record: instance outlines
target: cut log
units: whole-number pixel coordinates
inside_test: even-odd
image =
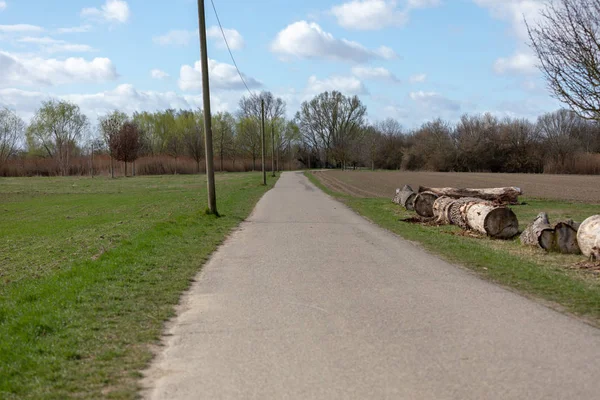
[[[584,255],[592,260],[600,260],[600,215],[596,215],[588,218],[581,224],[577,233],[577,240],[582,253]]]
[[[393,202],[402,206],[406,209],[410,211],[414,211],[414,201],[417,194],[413,190],[409,185],[405,185],[402,189],[396,189],[396,195],[393,200]]]
[[[548,251],[559,252],[565,254],[577,254],[581,253],[578,243],[577,236],[578,224],[571,220],[560,222],[554,226],[550,225],[548,216],[545,212],[541,212],[536,218],[525,230],[521,235],[520,239],[522,244],[540,247]]]
[[[554,230],[549,221],[548,214],[542,211],[534,220],[523,232],[520,237],[520,240],[523,245],[536,246],[548,250],[552,247],[552,243],[554,240]]]
[[[438,197],[436,194],[428,192],[423,192],[416,195],[414,202],[414,209],[418,215],[423,217],[430,218],[434,216],[433,209],[433,205]]]
[[[461,208],[464,204],[482,202],[483,200],[475,198],[461,198],[456,200],[448,206],[447,211],[447,218],[451,224],[456,225],[464,229],[469,229],[468,224],[465,216],[461,214]]]
[[[449,218],[449,209],[453,202],[457,200],[450,197],[442,196],[435,200],[433,207],[433,212],[436,219],[439,223],[450,224],[451,222]]]
[[[578,244],[577,235],[578,232],[573,221],[568,221],[566,222],[559,222],[554,228],[554,238],[551,250],[565,254],[579,254],[582,253]]]
[[[446,196],[454,198],[465,198],[463,197],[477,198],[485,200],[492,201],[503,204],[518,204],[518,196],[523,194],[523,192],[520,188],[516,187],[488,188],[477,189],[475,188],[453,188],[449,187],[445,188],[439,188],[419,187],[418,192],[430,192],[440,196]]]
[[[460,207],[460,211],[466,220],[468,228],[485,234],[491,237],[501,239],[509,239],[515,236],[518,232],[518,220],[513,211],[509,208],[501,206],[496,206],[487,202],[469,202]]]

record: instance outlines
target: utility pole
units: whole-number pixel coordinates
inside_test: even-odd
[[[266,176],[266,165],[265,167],[266,162],[265,149],[266,145],[265,132],[265,120],[264,103],[264,99],[261,99],[261,107],[262,129],[262,167],[263,181],[263,185],[267,185]]]
[[[216,200],[214,169],[213,147],[210,102],[209,76],[208,69],[208,62],[206,36],[206,30],[204,0],[198,0],[198,11],[201,58],[202,80],[204,115],[205,145],[206,169],[207,179],[209,212],[214,215],[218,215]]]
[[[275,170],[275,133],[274,122],[274,118],[271,118],[271,126],[272,146],[272,177],[276,177]]]

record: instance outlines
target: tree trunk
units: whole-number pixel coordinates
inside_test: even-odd
[[[449,213],[449,207],[457,200],[450,197],[444,196],[437,198],[433,205],[433,209],[434,215],[439,223],[451,224]]]
[[[449,187],[445,188],[437,188],[419,187],[418,192],[430,192],[440,196],[446,196],[454,198],[460,198],[469,197],[492,201],[505,204],[518,204],[518,196],[523,194],[522,189],[515,187],[491,188],[480,189],[464,188],[453,188]]]
[[[252,170],[253,172],[256,171],[256,158],[255,154],[253,154],[252,165]]]
[[[127,163],[125,160],[124,165],[124,176],[127,177]]]
[[[111,177],[113,180],[114,178],[114,159],[111,154],[110,161]]]
[[[423,217],[430,218],[434,216],[433,209],[433,205],[435,201],[439,196],[435,194],[430,192],[423,192],[417,194],[414,201],[414,208],[418,215]]]
[[[402,206],[406,209],[410,211],[414,211],[414,202],[416,194],[413,190],[409,185],[405,185],[402,189],[396,189],[396,194],[394,198],[393,197],[393,202]]]
[[[547,251],[559,252],[565,254],[579,254],[581,251],[578,244],[577,237],[577,232],[579,225],[571,220],[557,223],[554,227],[550,224],[547,213],[541,212],[525,230],[521,235],[520,239],[522,244],[539,247]]]
[[[468,198],[455,199],[455,201],[446,206],[446,219],[450,221],[451,224],[458,226],[464,229],[469,229],[468,224],[466,220],[461,211],[462,206],[466,204],[471,203],[482,201],[481,199],[466,197]]]
[[[578,244],[577,235],[578,232],[576,223],[575,225],[572,221],[560,222],[554,227],[554,237],[552,250],[565,254],[579,254],[582,253]]]
[[[586,219],[580,226],[577,235],[578,244],[583,254],[591,260],[600,260],[600,215],[595,215]]]
[[[494,238],[505,239],[509,239],[518,234],[519,226],[518,220],[513,211],[509,208],[501,206],[496,206],[487,202],[479,202],[477,203],[467,203],[461,207],[461,212],[465,217],[469,228]]]
[[[541,212],[527,228],[523,232],[520,237],[520,240],[523,245],[536,246],[547,250],[551,248],[554,237],[554,230],[550,224],[547,213]]]

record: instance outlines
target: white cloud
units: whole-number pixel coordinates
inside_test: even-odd
[[[30,120],[39,107],[42,101],[54,98],[70,101],[80,106],[83,112],[95,122],[98,117],[118,109],[131,115],[135,112],[171,109],[196,109],[202,107],[202,95],[187,96],[171,92],[141,91],[129,84],[122,84],[111,90],[88,94],[68,94],[62,95],[9,88],[10,89],[0,89],[0,106],[6,106],[17,109],[18,113],[26,120]],[[231,111],[237,104],[237,98],[230,101],[214,94],[211,98],[211,106],[216,112],[223,111]]]
[[[499,74],[512,73],[533,74],[537,73],[537,60],[534,55],[527,53],[520,53],[519,52],[508,58],[499,58],[495,63],[494,68],[495,72]]]
[[[91,17],[113,23],[124,23],[128,21],[130,16],[130,10],[127,2],[122,0],[106,0],[106,3],[102,5],[100,9],[94,7],[90,8],[84,8],[81,12],[81,16],[86,17]]]
[[[403,26],[408,20],[410,11],[413,9],[437,6],[440,0],[408,0],[401,9],[397,0],[352,0],[352,1],[332,7],[330,11],[336,18],[339,25],[347,29],[362,30],[379,30],[391,26]]]
[[[421,74],[417,74],[410,77],[409,80],[412,83],[422,83],[426,81],[427,75],[423,73]]]
[[[460,103],[458,101],[452,100],[436,92],[430,92],[418,91],[409,93],[410,99],[421,107],[434,114],[437,114],[445,112],[455,112],[460,111],[461,107]]]
[[[368,91],[362,82],[355,77],[333,76],[323,80],[320,80],[314,75],[309,78],[306,93],[314,95],[327,91],[338,91],[347,95],[363,95],[368,94]]]
[[[94,83],[115,80],[118,76],[116,69],[111,60],[107,58],[95,58],[90,61],[80,58],[71,57],[63,60],[18,55],[0,51],[0,68],[3,72],[0,76],[0,87],[15,86],[35,86],[44,85],[51,86],[64,84],[89,82]]]
[[[79,33],[85,33],[91,31],[92,27],[91,25],[80,25],[82,26],[63,28],[58,28],[56,32],[60,34]]]
[[[315,23],[309,23],[305,21],[299,21],[291,24],[277,34],[276,38],[271,45],[271,51],[279,54],[285,58],[320,58],[339,61],[364,62],[374,59],[391,59],[397,56],[393,50],[387,47],[383,46],[376,50],[370,50],[358,43],[344,39],[337,39],[330,33],[323,31],[319,25]]]
[[[170,75],[164,71],[163,71],[159,69],[152,69],[150,73],[151,77],[154,79],[162,80],[163,79],[170,77]]]
[[[368,79],[385,80],[395,82],[401,82],[393,73],[386,69],[382,67],[367,67],[357,66],[352,68],[352,73],[357,77],[361,79]]]
[[[228,43],[231,50],[240,50],[245,46],[245,42],[241,34],[237,30],[224,28],[223,30]],[[223,35],[219,27],[215,26],[211,26],[207,31],[207,37],[213,39],[217,47],[222,49],[226,49],[226,44],[223,39]]]
[[[157,36],[153,38],[154,43],[165,46],[173,45],[171,46],[185,46],[189,44],[192,39],[196,36],[197,32],[193,31],[183,30],[172,30],[163,35]]]
[[[7,4],[6,1],[0,1],[0,12],[7,8]]]
[[[49,53],[54,53],[67,52],[71,53],[82,52],[90,52],[95,51],[91,46],[87,45],[70,43],[63,40],[59,40],[48,37],[23,37],[17,40],[17,41],[21,43],[26,43],[38,45],[45,51]]]
[[[499,19],[507,21],[511,24],[512,31],[520,40],[524,40],[528,38],[526,26],[524,22],[524,17],[529,23],[538,20],[540,11],[543,9],[546,0],[472,0],[479,6],[488,9],[493,17]]]
[[[244,84],[237,71],[235,66],[209,59],[209,73],[211,89],[240,90],[245,88]],[[201,64],[198,60],[193,67],[189,65],[183,65],[180,70],[179,87],[185,91],[201,89],[202,85],[201,71]],[[262,83],[251,77],[243,75],[245,81],[249,88],[257,88],[262,86]]]
[[[24,24],[17,24],[13,25],[0,25],[0,33],[35,33],[42,32],[43,28],[34,25]]]

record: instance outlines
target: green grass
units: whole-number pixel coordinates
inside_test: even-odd
[[[562,311],[567,311],[583,317],[589,322],[600,327],[600,280],[597,275],[568,267],[585,260],[584,256],[553,254],[535,248],[523,247],[520,243],[518,237],[511,241],[494,240],[483,237],[472,237],[460,235],[461,230],[454,226],[426,226],[399,221],[415,215],[390,202],[392,199],[357,198],[330,191],[312,173],[307,173],[308,178],[325,192],[343,202],[360,214],[377,224],[409,240],[419,243],[427,250],[449,261],[469,268],[480,276],[529,296],[547,301],[547,304]],[[600,205],[595,205],[536,199],[522,199],[528,204],[513,207],[523,228],[541,211],[548,212],[552,221],[557,222],[561,219],[572,218],[580,222],[587,217],[600,212]]]
[[[220,218],[206,214],[206,185],[204,176],[140,177],[114,180],[98,178],[48,178],[0,179],[0,399],[136,398],[137,382],[152,356],[150,348],[160,337],[164,322],[173,315],[174,306],[208,257],[231,230],[247,217],[258,200],[276,181],[270,177],[268,187],[261,186],[260,174],[217,175],[217,192]]]

